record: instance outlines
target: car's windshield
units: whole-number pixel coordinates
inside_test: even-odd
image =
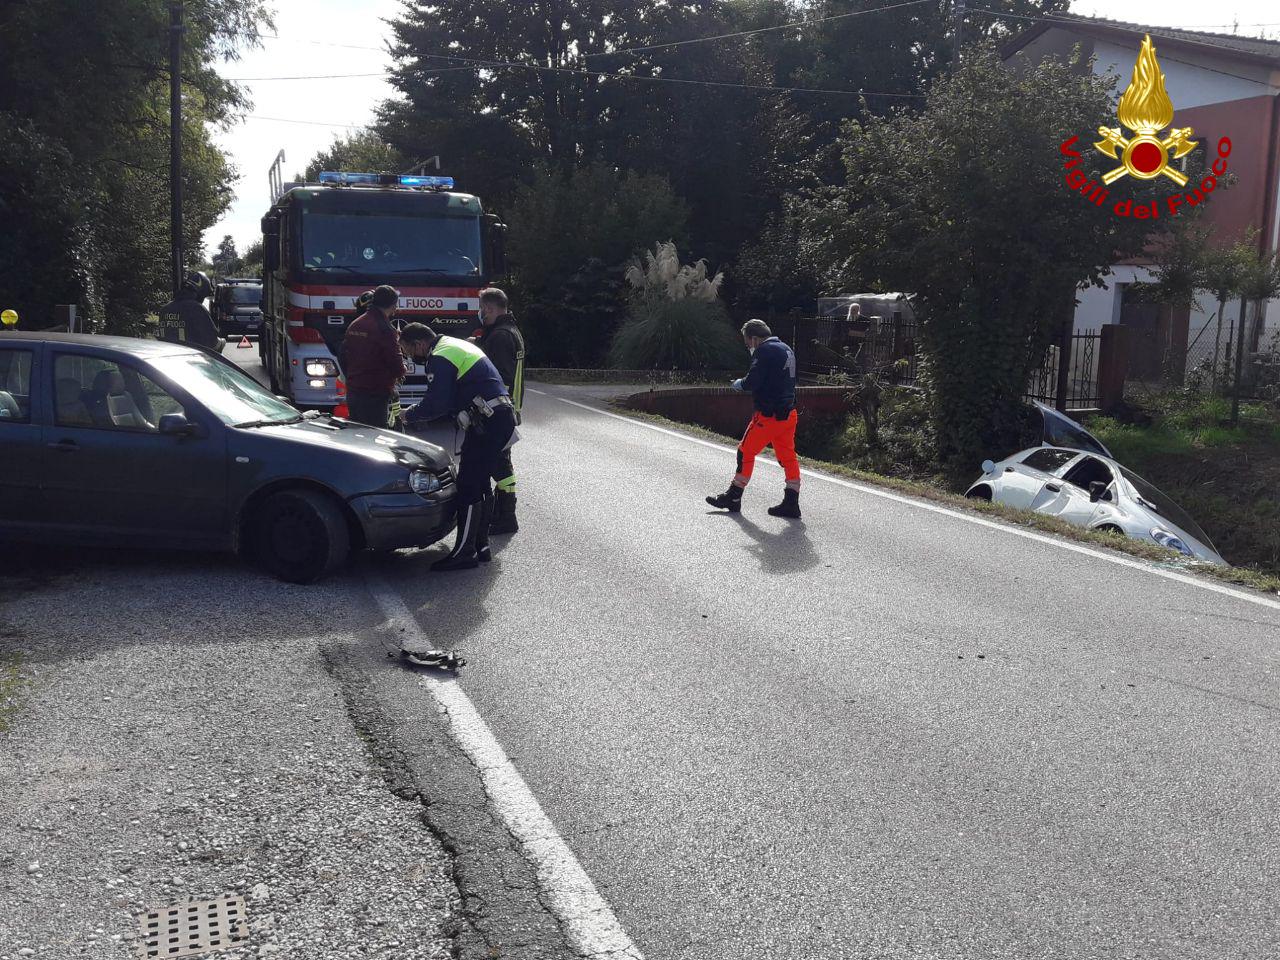
[[[1208,536],[1185,511],[1154,486],[1126,468],[1121,467],[1122,474],[1145,504],[1152,510],[1199,541],[1217,552]]]
[[[1051,446],[1069,448],[1110,457],[1109,451],[1094,437],[1089,432],[1069,418],[1042,404],[1036,404],[1043,417],[1044,427],[1043,442]]]
[[[260,288],[247,286],[237,286],[231,288],[230,295],[231,302],[240,305],[257,305],[261,299],[262,296]]]
[[[415,216],[395,216],[354,213],[332,214],[310,212],[302,217],[302,267],[312,271],[374,275],[418,273],[467,277],[479,275],[481,262],[481,237],[479,217]]]
[[[186,391],[224,423],[291,422],[301,416],[295,408],[271,394],[245,373],[231,365],[200,354],[184,353],[158,357],[153,362],[155,367]]]

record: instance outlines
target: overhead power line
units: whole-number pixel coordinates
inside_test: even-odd
[[[851,96],[875,96],[895,98],[921,98],[921,94],[821,88],[796,87],[681,78],[562,67],[553,67],[514,61],[492,61],[441,54],[424,54],[416,56],[427,59],[441,59],[453,62],[468,63],[478,68],[491,69],[521,69],[540,72],[644,82],[670,83],[718,88],[745,89],[759,91]]]
[[[311,80],[330,79],[345,79],[379,77],[386,76],[385,71],[376,73],[317,75],[246,77],[223,77],[226,81],[243,83],[248,82],[277,81]]]
[[[242,82],[285,81],[335,79],[387,77],[387,71],[373,73],[318,75],[273,76],[257,77],[226,77],[222,79],[232,82]],[[423,72],[438,73],[451,72],[474,69],[472,67],[451,67],[429,68]]]
[[[368,123],[351,123],[314,121],[275,117],[251,114],[245,114],[244,119],[287,123],[305,125],[329,127],[342,127],[354,129],[361,129],[369,125]]]
[[[694,44],[753,36],[782,30],[803,29],[822,24],[927,3],[932,3],[936,0],[908,0],[895,4],[808,20],[800,20],[772,26],[703,37],[692,38],[660,44],[645,45],[619,49],[600,53],[587,54],[586,57],[598,57],[679,47]]]
[[[883,97],[887,98],[920,99],[923,95],[907,93],[758,84],[621,73],[613,71],[549,66],[518,61],[502,61],[463,57],[454,55],[422,53],[414,55],[421,59],[434,59],[470,65],[458,68],[428,68],[424,73],[445,72],[450,69],[518,69],[557,74],[588,76],[638,82],[667,83],[725,89],[740,89],[767,92],[798,93],[822,95]],[[384,52],[380,48],[330,43],[326,42],[296,40],[301,42],[352,49],[377,50]],[[303,77],[283,78],[243,78],[247,80],[312,79]],[[909,0],[898,7],[930,2],[934,0]],[[285,40],[290,39],[271,35],[260,35],[259,39]],[[856,15],[892,8],[887,7],[869,11],[859,11]]]

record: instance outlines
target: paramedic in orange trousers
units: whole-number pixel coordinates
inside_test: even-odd
[[[737,451],[737,472],[725,493],[705,498],[709,505],[735,513],[740,512],[742,495],[751,478],[756,456],[771,444],[785,475],[784,500],[767,511],[771,516],[800,519],[799,493],[801,475],[795,448],[797,413],[795,405],[797,376],[796,359],[791,348],[773,335],[768,325],[758,319],[752,319],[744,325],[741,332],[753,359],[748,374],[732,384],[733,389],[752,393],[755,412]]]

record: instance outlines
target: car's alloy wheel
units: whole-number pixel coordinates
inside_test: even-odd
[[[281,579],[296,583],[312,583],[332,573],[347,557],[350,551],[350,534],[340,508],[332,498],[316,491],[300,489],[282,491],[269,497],[256,512],[253,522],[255,552],[259,561],[270,572]]]

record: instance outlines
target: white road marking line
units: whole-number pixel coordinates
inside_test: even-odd
[[[1105,561],[1280,611],[1280,602],[1261,595],[1244,592],[1231,587],[1159,567],[1140,560],[1112,554],[1080,544],[981,517],[809,469],[802,468],[801,474],[867,494],[958,519],[995,530]],[[608,417],[719,451],[731,451],[735,448],[729,443],[716,443],[558,396],[559,401],[602,416]],[[781,469],[773,461],[761,460],[766,466]]]
[[[485,791],[506,828],[518,839],[528,860],[535,866],[545,901],[562,926],[574,950],[590,960],[645,960],[545,813],[459,683],[424,675],[420,681],[447,719],[451,735],[480,772]],[[369,574],[365,581],[387,621],[408,637],[422,637],[422,629],[399,595],[386,583]]]

